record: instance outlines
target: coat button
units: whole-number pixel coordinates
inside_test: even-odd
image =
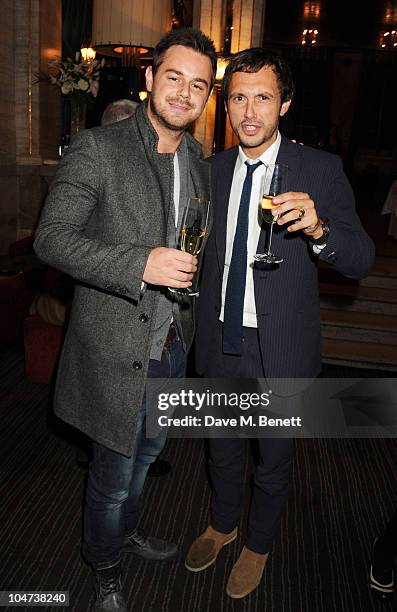
[[[142,368],[142,362],[140,361],[134,361],[132,365],[133,369],[136,370],[141,370]]]
[[[141,313],[139,316],[139,321],[145,323],[149,320],[149,316],[145,313]]]

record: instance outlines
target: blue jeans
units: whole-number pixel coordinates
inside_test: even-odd
[[[104,569],[119,564],[124,538],[135,530],[139,518],[141,494],[149,467],[163,449],[166,439],[167,431],[164,427],[156,438],[146,438],[145,430],[146,420],[146,392],[138,414],[132,457],[127,457],[94,442],[93,447],[93,458],[90,464],[86,495],[84,523],[83,556],[94,569]],[[150,360],[147,378],[173,378],[185,376],[186,358],[180,338],[176,336],[169,345],[164,347],[161,361]]]

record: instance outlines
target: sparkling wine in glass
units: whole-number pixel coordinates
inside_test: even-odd
[[[268,233],[266,252],[263,254],[254,254],[255,261],[271,266],[282,262],[283,258],[271,252],[272,237],[274,225],[277,221],[280,215],[273,216],[271,211],[275,206],[272,200],[278,195],[287,192],[288,170],[288,166],[281,164],[269,164],[266,168],[265,175],[261,178],[261,183],[259,207],[261,217],[266,223],[270,224],[269,235]]]
[[[203,247],[203,242],[207,232],[208,227],[210,204],[209,200],[202,198],[189,198],[188,203],[184,211],[182,221],[180,239],[180,249],[195,256],[199,255]],[[170,292],[179,295],[185,295],[193,297],[199,295],[199,290],[193,283],[192,287],[183,289],[168,288]]]

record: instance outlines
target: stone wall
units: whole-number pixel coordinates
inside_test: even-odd
[[[0,254],[7,254],[8,246],[17,239],[32,232],[36,223],[47,188],[47,183],[44,176],[47,172],[43,160],[57,160],[60,127],[60,114],[59,93],[45,84],[36,82],[39,71],[46,71],[46,64],[49,58],[61,53],[61,3],[50,0],[3,0],[0,27],[0,243]]]

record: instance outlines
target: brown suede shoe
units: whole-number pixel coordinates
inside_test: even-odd
[[[244,546],[241,553],[230,574],[227,585],[226,590],[227,595],[235,599],[243,598],[257,587],[261,580],[269,553],[263,554],[255,553]]]
[[[198,572],[207,568],[214,563],[221,548],[227,545],[236,539],[237,535],[237,528],[228,534],[225,534],[217,531],[210,526],[208,526],[206,530],[192,544],[188,552],[185,563],[185,567],[192,572]]]

